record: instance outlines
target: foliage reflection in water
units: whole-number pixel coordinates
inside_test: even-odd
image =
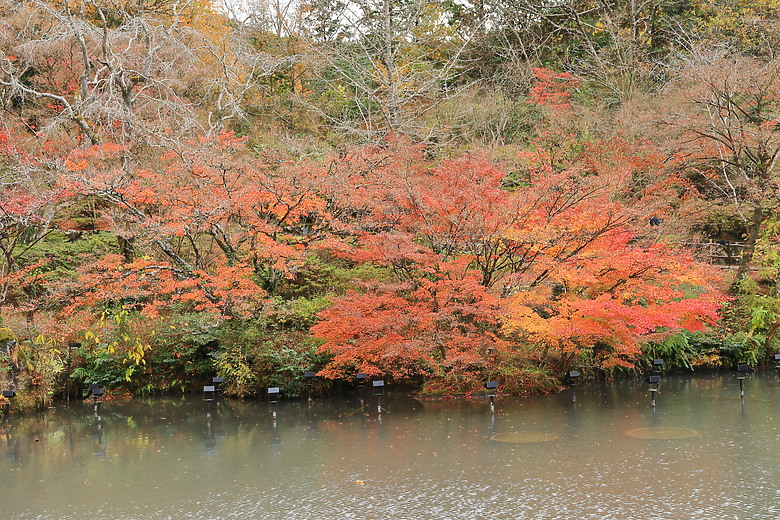
[[[538,398],[497,398],[495,415],[491,415],[488,400],[454,401],[415,401],[389,391],[382,398],[382,413],[370,392],[313,403],[283,401],[275,405],[276,421],[269,403],[220,400],[208,402],[192,398],[106,402],[97,417],[89,404],[53,408],[40,415],[12,416],[0,433],[0,501],[4,519],[111,520],[192,518],[199,519],[272,519],[429,518],[640,519],[652,510],[655,518],[777,518],[780,514],[777,483],[780,465],[780,388],[775,377],[759,375],[747,379],[745,401],[741,401],[733,375],[664,378],[656,408],[651,408],[645,383],[629,382],[579,387],[575,404],[570,391]]]

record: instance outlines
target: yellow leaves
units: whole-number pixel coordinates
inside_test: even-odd
[[[504,314],[502,318],[502,322],[505,329],[509,332],[523,331],[527,333],[539,335],[544,335],[549,332],[549,328],[545,321],[535,309],[543,306],[549,303],[548,299],[543,296],[541,292],[533,291],[526,291],[515,294],[507,300],[504,309]]]
[[[506,317],[503,321],[505,329],[510,333],[522,331],[523,333],[541,336],[547,336],[550,332],[548,323],[537,313],[531,307],[523,306],[512,308],[510,317]]]
[[[152,348],[151,345],[142,343],[141,341],[136,340],[133,346],[129,349],[126,357],[136,365],[146,365],[145,353]]]
[[[0,327],[0,343],[5,343],[6,341],[17,340],[17,336],[16,335],[11,328],[5,327]]]
[[[99,362],[112,362],[124,367],[124,377],[126,381],[130,381],[131,376],[137,372],[138,368],[147,365],[146,353],[152,349],[152,345],[143,339],[154,337],[155,331],[147,332],[149,317],[133,312],[124,306],[118,310],[106,310],[84,335],[86,351],[86,355],[89,359],[100,360]]]

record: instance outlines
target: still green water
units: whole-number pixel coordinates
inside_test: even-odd
[[[0,519],[114,520],[133,519],[410,519],[780,519],[780,388],[777,375],[768,373],[748,377],[743,401],[734,375],[664,378],[654,411],[645,382],[629,382],[577,387],[575,404],[571,390],[552,396],[529,398],[497,398],[493,416],[487,400],[417,401],[388,391],[381,399],[382,414],[370,388],[347,398],[277,403],[275,422],[269,403],[225,400],[206,402],[199,398],[139,400],[103,403],[98,418],[89,402],[56,407],[38,415],[12,416],[0,433]]]

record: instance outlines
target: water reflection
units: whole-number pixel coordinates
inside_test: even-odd
[[[645,518],[650,510],[656,518],[778,518],[776,482],[780,465],[780,434],[776,418],[780,405],[779,387],[775,373],[746,379],[744,400],[733,376],[665,378],[653,408],[645,381],[578,386],[575,400],[572,391],[541,398],[496,398],[493,414],[487,400],[417,401],[388,392],[378,397],[369,390],[339,399],[271,403],[187,398],[106,402],[96,414],[90,403],[50,409],[43,413],[12,417],[0,429],[3,518],[18,519],[234,519],[453,518],[563,518],[622,519]]]

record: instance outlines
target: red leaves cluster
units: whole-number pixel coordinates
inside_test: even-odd
[[[500,301],[479,284],[478,276],[467,269],[468,259],[422,265],[413,280],[390,284],[372,283],[361,293],[351,292],[321,314],[322,321],[312,328],[312,333],[326,340],[321,349],[335,356],[320,375],[333,378],[349,376],[359,371],[372,375],[384,374],[397,380],[419,377],[432,378],[473,366],[482,367],[487,366],[488,350],[504,342],[497,337]]]
[[[336,301],[312,332],[326,341],[322,348],[335,356],[322,375],[340,378],[357,370],[399,378],[444,376],[457,359],[464,361],[458,370],[499,371],[500,360],[485,357],[488,345],[500,351],[513,342],[531,346],[536,360],[565,366],[586,350],[601,366],[631,366],[644,344],[674,330],[703,328],[717,320],[722,294],[715,288],[716,276],[678,250],[637,242],[629,226],[637,219],[626,204],[644,196],[630,186],[639,171],[651,177],[659,172],[658,154],[622,143],[599,148],[608,152],[600,157],[587,147],[579,156],[552,164],[544,151],[524,158],[527,185],[510,191],[503,188],[504,173],[489,161],[469,155],[435,164],[427,163],[416,149],[392,138],[385,146],[366,149],[352,163],[342,158],[335,171],[345,185],[352,181],[361,206],[352,206],[359,241],[353,250],[338,248],[341,256],[392,268],[398,283],[376,284]],[[456,279],[464,291],[458,298],[438,298]],[[450,269],[444,277],[443,265],[457,266],[457,275]],[[645,192],[655,193],[649,181]]]
[[[203,312],[213,314],[216,318],[247,317],[257,306],[257,302],[265,293],[251,280],[252,270],[244,264],[231,266],[221,265],[211,274],[203,271],[183,272],[164,262],[156,262],[146,258],[140,258],[130,262],[120,255],[107,255],[97,264],[88,266],[79,278],[77,292],[73,302],[66,310],[66,314],[80,308],[100,308],[108,302],[132,302],[128,305],[150,317],[156,317],[159,313],[182,312]]]
[[[533,103],[544,106],[557,111],[567,111],[571,110],[571,92],[580,85],[580,80],[567,72],[559,73],[543,68],[533,68],[536,81],[529,94],[529,100]]]

